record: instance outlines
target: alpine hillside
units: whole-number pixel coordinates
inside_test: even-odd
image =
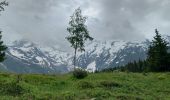
[[[18,40],[9,45],[8,44],[7,57],[5,61],[1,66],[0,69],[6,71],[8,71],[20,73],[66,73],[72,70],[73,68],[73,54],[56,49],[55,46],[53,47],[50,46],[46,47],[38,45],[29,41],[23,40]],[[101,70],[107,68],[114,67],[126,64],[129,62],[137,61],[146,59],[147,55],[147,49],[150,42],[148,40],[141,42],[131,42],[118,40],[114,41],[100,41],[94,40],[86,45],[85,49],[86,51],[81,53],[79,52],[77,56],[77,62],[76,66],[78,66],[89,71],[89,72],[93,72],[96,70]],[[166,36],[168,37],[166,38],[170,40],[170,37]]]

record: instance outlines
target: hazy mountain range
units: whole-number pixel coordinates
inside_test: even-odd
[[[9,71],[13,72],[22,73],[65,73],[71,71],[73,68],[73,53],[64,52],[59,50],[54,47],[50,46],[41,46],[31,42],[24,40],[18,40],[9,45],[8,46],[7,54],[7,58],[4,63],[1,64],[0,69],[1,70]],[[86,48],[86,52],[78,53],[77,58],[77,66],[78,66],[85,69],[89,71],[101,70],[105,68],[114,67],[126,64],[126,63],[131,62],[135,60],[137,61],[146,59],[147,55],[147,49],[150,42],[146,40],[142,42],[131,42],[118,40],[116,41],[97,41],[95,40],[86,45],[85,50]],[[170,36],[166,36],[167,40],[170,41]]]

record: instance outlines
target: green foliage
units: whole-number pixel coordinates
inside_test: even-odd
[[[71,17],[71,20],[69,22],[69,28],[68,26],[67,31],[71,34],[67,37],[66,38],[71,44],[71,48],[72,46],[75,50],[74,65],[75,67],[76,63],[76,54],[77,50],[81,51],[85,51],[84,46],[85,48],[85,41],[88,40],[93,40],[93,39],[89,34],[89,32],[86,25],[85,24],[87,18],[82,16],[82,13],[80,8],[78,8],[78,10],[77,8]]]
[[[78,83],[78,87],[82,89],[90,89],[94,88],[94,85],[91,83],[86,81],[82,81]]]
[[[138,62],[134,61],[135,62],[131,62],[124,66],[120,67],[120,70],[123,71],[136,72],[143,72],[147,71],[147,68],[148,64],[146,60],[143,61],[139,60]]]
[[[3,32],[1,30],[0,32],[0,62],[3,62],[5,59],[5,51],[7,48],[4,44],[3,46],[3,41],[1,41],[2,37],[1,33]]]
[[[119,95],[121,96],[117,96],[116,99],[117,100],[144,100],[142,98],[138,97],[131,96],[125,95]]]
[[[8,2],[4,1],[3,1],[1,2],[0,3],[0,12],[5,10],[4,7],[4,6],[8,6]]]
[[[2,35],[2,31],[0,31],[0,62],[3,62],[5,59],[5,51],[7,48],[4,44],[3,46]],[[0,12],[5,10],[4,7],[4,6],[8,6],[8,2],[4,1],[3,1],[1,2],[0,3]]]
[[[159,78],[157,79],[162,80],[166,79],[166,75],[164,74],[162,74],[157,77]]]
[[[79,8],[77,9],[76,9],[74,13],[71,17],[71,19],[69,23],[69,25],[70,25],[67,29],[70,34],[71,35],[67,37],[67,40],[71,43],[72,47],[81,50],[79,51],[84,51],[84,43],[87,39],[92,40],[93,40],[93,38],[89,36],[89,31],[87,30],[87,26],[85,24],[87,18],[82,16],[81,11],[81,9]]]
[[[169,62],[170,60],[168,52],[168,46],[167,46],[168,44],[161,36],[157,30],[157,29],[155,30],[156,36],[154,37],[154,41],[153,39],[150,46],[149,45],[148,56],[148,60],[147,58],[148,62],[149,70],[152,71],[160,72],[161,71],[170,71],[170,65],[169,67],[170,63]]]
[[[104,87],[109,89],[117,87],[120,87],[121,85],[119,83],[111,81],[104,81],[100,82],[100,85]]]
[[[75,69],[73,72],[73,77],[78,79],[82,79],[88,76],[88,75],[87,71],[86,71],[82,69]]]
[[[148,64],[146,60],[143,61],[139,60],[138,62],[134,61],[135,62],[131,62],[123,66],[120,66],[112,68],[105,69],[100,72],[121,72],[119,71],[126,72],[146,72],[147,70],[147,68]]]
[[[6,94],[4,95],[8,95],[17,96],[23,94],[25,90],[21,87],[19,83],[15,82],[11,82],[9,83],[1,84],[1,90],[0,88],[1,93]]]

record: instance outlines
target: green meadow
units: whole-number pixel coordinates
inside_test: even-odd
[[[31,74],[17,74],[1,73],[0,76],[0,99],[3,100],[170,100],[170,73],[133,73],[113,72],[109,72],[107,73],[94,73],[88,74],[87,78],[81,79],[77,79],[73,78],[72,74],[56,75]]]

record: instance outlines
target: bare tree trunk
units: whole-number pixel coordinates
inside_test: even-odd
[[[74,61],[74,71],[76,68],[75,69],[76,66],[76,60],[77,48],[75,48]]]

